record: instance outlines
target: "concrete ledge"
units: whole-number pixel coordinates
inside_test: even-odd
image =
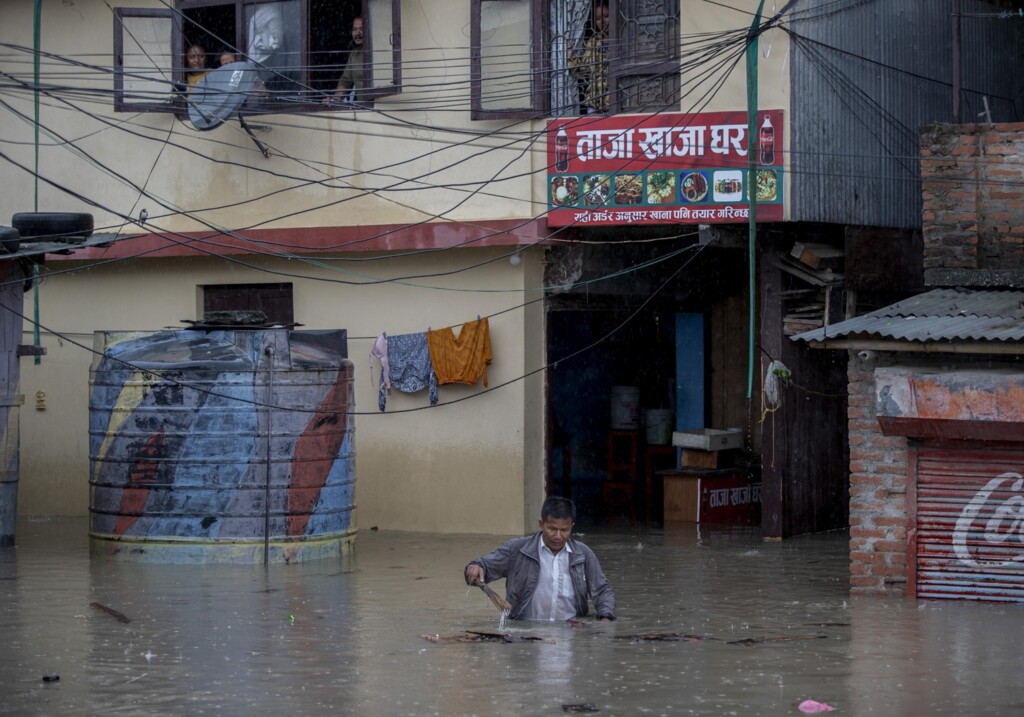
[[[876,417],[885,435],[946,438],[968,438],[986,440],[1019,440],[1024,434],[1024,372],[1006,369],[936,371],[932,369],[896,366],[875,369]]]

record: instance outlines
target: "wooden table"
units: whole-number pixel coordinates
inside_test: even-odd
[[[644,455],[645,494],[644,492],[646,526],[650,527],[653,523],[654,511],[654,477],[659,476],[664,469],[675,467],[677,460],[677,448],[671,445],[649,444],[645,447]]]
[[[728,468],[723,469],[675,469],[656,472],[664,479],[664,522],[711,522],[741,524],[760,524],[760,482],[754,483],[742,469]]]

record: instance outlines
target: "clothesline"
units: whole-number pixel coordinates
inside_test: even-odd
[[[478,314],[477,320],[463,323],[456,337],[453,325],[435,330],[429,328],[426,332],[395,335],[389,336],[383,331],[375,340],[369,355],[371,385],[373,385],[373,359],[377,358],[381,366],[378,387],[378,408],[385,411],[387,397],[393,388],[411,394],[427,388],[430,405],[436,405],[438,401],[437,389],[439,385],[455,383],[474,385],[482,378],[484,387],[488,387],[487,368],[493,358],[487,316],[481,319]]]
[[[464,324],[456,324],[443,328],[453,329],[457,326],[461,326]],[[371,339],[376,337],[350,337],[356,339]],[[379,335],[382,336],[386,339],[387,337],[387,332],[383,332]],[[481,320],[481,316],[478,313],[476,320],[479,321]],[[432,331],[432,327],[428,326],[427,332]],[[443,330],[442,328],[438,330]]]

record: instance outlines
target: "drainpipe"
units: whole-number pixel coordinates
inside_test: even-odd
[[[33,13],[33,47],[34,51],[33,62],[34,92],[34,152],[35,156],[34,175],[34,211],[39,212],[39,138],[40,116],[40,63],[41,41],[41,18],[42,0],[34,0]],[[37,262],[33,262],[33,342],[36,347],[41,346],[39,323],[39,266]],[[37,353],[33,361],[37,365],[41,364],[41,355]]]
[[[273,388],[274,390],[273,379],[274,345],[268,345],[264,350],[267,357],[267,377],[268,389],[266,423],[266,465],[265,498],[264,543],[264,566],[268,568],[269,562],[270,505],[271,491],[271,460],[272,420]]]
[[[749,219],[748,264],[749,270],[748,285],[749,296],[748,337],[748,376],[747,401],[751,399],[752,393],[755,349],[755,305],[756,217],[756,172],[757,156],[754,139],[757,131],[758,81],[757,67],[758,41],[758,32],[764,0],[760,1],[748,35],[747,50],[747,83],[748,129],[747,141],[748,149],[748,167]]]
[[[960,0],[952,0],[952,84],[953,124],[960,124],[961,120],[960,105],[960,92],[962,80],[961,71],[961,35]]]

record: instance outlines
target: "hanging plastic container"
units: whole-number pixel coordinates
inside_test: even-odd
[[[270,330],[193,330],[146,332],[98,332],[95,337],[96,359],[90,373],[90,535],[93,552],[133,560],[159,562],[291,562],[338,556],[348,551],[356,533],[353,517],[355,477],[352,364],[347,358],[347,332]]]
[[[673,430],[674,414],[671,409],[648,409],[644,411],[644,418],[646,434],[646,443],[654,445],[665,445],[670,442]]]
[[[638,430],[640,425],[640,392],[638,387],[632,386],[612,386],[610,395],[611,411],[611,430]]]

